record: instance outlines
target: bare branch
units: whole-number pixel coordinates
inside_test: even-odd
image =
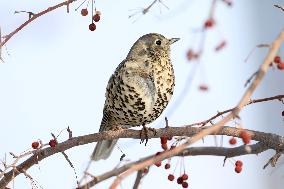
[[[273,6],[280,9],[280,10],[284,11],[284,7],[276,4]]]
[[[225,110],[221,112],[218,112],[218,113],[207,120],[200,122],[194,123],[187,126],[197,126],[199,125],[204,126],[211,121],[222,115],[230,112],[234,110],[234,108],[230,108],[230,109]],[[265,98],[250,100],[245,106],[257,103],[270,101],[275,100],[280,100],[284,99],[284,95],[276,95],[276,96]]]
[[[54,6],[48,8],[36,14],[32,13],[32,16],[29,16],[29,19],[13,31],[7,35],[4,36],[4,40],[0,43],[0,47],[2,47],[17,33],[25,27],[36,19],[43,15],[48,13],[56,9],[66,5],[67,6],[71,3],[72,3],[77,0],[67,0]]]
[[[27,159],[20,164],[15,167],[19,172],[12,170],[4,174],[0,181],[0,188],[5,187],[12,179],[18,175],[24,171],[22,170],[27,170],[34,165],[38,163],[42,160],[57,153],[60,153],[74,147],[94,142],[105,140],[109,140],[121,138],[129,138],[140,139],[140,131],[138,130],[127,129],[127,130],[110,131],[98,133],[91,134],[77,137],[74,137],[56,145],[55,147],[49,147],[33,151],[32,155]],[[205,127],[201,128],[195,127],[171,127],[167,128],[157,129],[156,135],[150,131],[148,134],[149,139],[152,138],[159,138],[162,136],[168,136],[166,137],[175,136],[192,136],[205,130],[212,127]],[[252,134],[252,140],[261,142],[271,149],[278,150],[284,149],[284,137],[275,134],[265,133],[251,130],[247,130]],[[229,136],[240,137],[240,133],[242,129],[231,127],[224,127],[217,131],[211,135],[225,135]],[[117,175],[114,172],[113,175]],[[173,149],[174,150],[180,146]],[[164,157],[164,159],[168,157]]]
[[[133,189],[138,189],[139,186],[142,178],[143,176],[143,170],[139,170],[137,173],[137,174],[133,187]]]

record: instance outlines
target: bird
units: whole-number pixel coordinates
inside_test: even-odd
[[[175,83],[175,78],[173,66],[170,57],[170,46],[179,40],[179,38],[172,38],[168,39],[161,34],[155,33],[150,33],[142,36],[133,44],[127,56],[117,67],[115,71],[111,76],[108,82],[106,89],[105,98],[106,98],[103,110],[103,116],[100,127],[99,132],[114,130],[117,128],[127,129],[136,126],[144,126],[152,122],[158,118],[167,106],[173,94]],[[91,156],[92,160],[97,161],[103,159],[107,159],[110,155],[118,139],[112,140],[104,140],[98,142]]]

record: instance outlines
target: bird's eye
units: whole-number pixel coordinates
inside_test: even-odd
[[[156,40],[155,44],[156,42],[156,45],[161,45],[162,41],[161,43],[161,40]]]

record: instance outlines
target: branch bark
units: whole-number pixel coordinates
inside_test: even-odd
[[[237,147],[233,148],[219,147],[194,147],[186,148],[183,152],[179,153],[174,156],[195,156],[204,155],[219,156],[223,156],[228,158],[230,157],[234,157],[242,155],[247,155],[258,154],[265,151],[269,149],[264,143],[260,142],[257,143],[252,145],[246,145],[252,150],[249,152],[247,151],[244,145]],[[93,179],[79,188],[84,189],[88,189],[105,180],[110,178],[114,176],[117,176],[119,180],[119,175],[123,173],[129,169],[136,166],[138,164],[154,158],[157,156],[153,155],[152,155],[134,162],[129,163],[122,166],[114,169],[101,175],[97,176]]]
[[[63,142],[58,144],[56,147],[50,147],[42,149],[35,150],[33,155],[21,163],[22,164],[17,165],[15,170],[13,169],[8,172],[4,174],[0,181],[0,187],[1,189],[5,187],[11,181],[17,176],[27,170],[34,165],[39,163],[42,160],[57,153],[67,150],[74,147],[94,142],[105,140],[109,140],[121,138],[127,138],[140,139],[140,130],[135,130],[129,129],[127,130],[110,131],[104,132],[91,134],[82,136],[74,137]],[[205,130],[212,127],[205,127],[201,128],[195,127],[181,127],[173,127],[157,129],[156,135],[150,131],[148,134],[149,139],[152,138],[159,138],[162,136],[192,136]],[[252,140],[261,142],[271,149],[278,150],[284,150],[284,137],[275,134],[260,132],[258,131],[248,130],[252,135]],[[240,133],[242,129],[231,127],[224,127],[211,135],[225,135],[229,136],[240,137]]]

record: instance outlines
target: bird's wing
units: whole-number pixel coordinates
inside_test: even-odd
[[[105,98],[106,98],[104,107],[102,123],[101,124],[100,131],[108,130],[108,128],[112,121],[112,110],[115,108],[120,108],[120,104],[122,100],[120,95],[125,92],[123,86],[128,86],[132,87],[134,83],[141,86],[138,88],[147,88],[143,91],[155,91],[155,88],[152,73],[150,69],[146,69],[139,64],[136,60],[130,59],[126,59],[119,64],[115,71],[110,78],[106,89]]]

